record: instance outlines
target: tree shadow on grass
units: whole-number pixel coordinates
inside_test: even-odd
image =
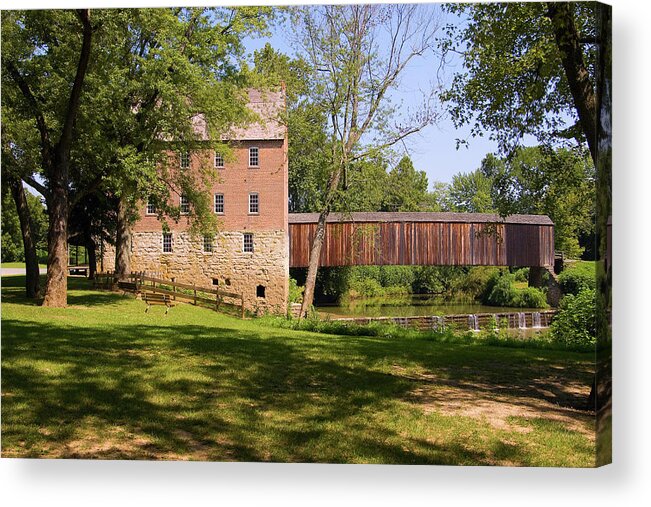
[[[68,277],[68,290],[67,299],[68,305],[79,306],[84,306],[107,305],[115,304],[126,298],[134,298],[131,294],[124,294],[107,291],[93,290],[92,281],[82,277]],[[42,303],[42,299],[29,299],[25,297],[25,275],[2,276],[2,301],[17,304],[28,306],[38,306]],[[40,279],[41,292],[44,291],[46,276],[41,274]],[[91,291],[93,292],[79,293],[75,291]]]
[[[490,368],[500,357],[486,350],[483,358],[473,351],[416,340],[406,343],[363,337],[333,337],[328,347],[304,334],[287,337],[280,331],[194,325],[152,326],[114,324],[108,333],[93,327],[73,327],[3,319],[3,447],[13,456],[40,456],[121,459],[192,459],[221,461],[352,462],[388,463],[495,464],[495,452],[519,464],[529,464],[528,451],[513,443],[506,449],[473,448],[463,439],[441,443],[414,436],[393,417],[410,397],[415,384],[424,385],[433,380],[374,368],[378,361],[412,364],[429,371],[434,370],[472,390],[471,381],[495,382],[501,376]],[[540,376],[540,370],[530,372],[520,363],[515,393]],[[475,368],[461,368],[464,352]]]
[[[151,326],[116,326],[110,335],[98,335],[97,329],[44,326],[23,321],[3,320],[3,432],[5,447],[11,455],[101,458],[234,460],[239,461],[344,461],[335,454],[310,453],[314,441],[328,442],[344,438],[344,431],[334,435],[329,426],[360,416],[359,412],[373,406],[381,410],[385,397],[405,392],[407,384],[388,375],[327,360],[310,359],[282,340],[265,338],[250,332],[199,326],[181,326],[158,328]],[[353,455],[389,463],[431,462],[431,458],[386,442],[391,428],[374,428],[383,438],[367,441],[359,437],[345,438],[353,448]]]

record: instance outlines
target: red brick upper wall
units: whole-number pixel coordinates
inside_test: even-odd
[[[249,89],[249,107],[263,117],[262,123],[251,125],[244,129],[235,127],[229,135],[233,156],[232,160],[226,160],[224,169],[215,169],[217,178],[210,188],[211,202],[214,206],[214,193],[224,194],[224,215],[218,215],[221,230],[256,231],[287,229],[288,217],[288,171],[286,127],[279,121],[278,115],[284,107],[285,99],[284,91],[276,92],[261,92]],[[214,149],[208,149],[192,151],[189,170],[197,174],[201,167],[214,166]],[[140,205],[140,218],[134,226],[134,232],[151,231],[162,231],[162,226],[156,216],[146,216],[146,201]],[[249,195],[252,191],[259,194],[259,214],[249,214]],[[249,167],[249,147],[259,147],[259,167]],[[182,217],[178,223],[168,219],[171,230],[185,230],[189,225],[187,217]],[[170,166],[176,169],[179,165],[179,153],[169,152]],[[205,130],[201,133],[203,120],[199,118],[195,123],[199,139],[205,139]],[[175,205],[179,204],[179,195],[171,195]]]

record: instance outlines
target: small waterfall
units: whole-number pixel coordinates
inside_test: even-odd
[[[432,316],[431,325],[432,329],[436,330],[437,331],[443,331],[445,326],[445,318],[442,316]]]
[[[522,312],[520,312],[516,315],[518,315],[518,328],[521,329],[526,329],[526,314]]]
[[[540,312],[533,312],[532,315],[532,328],[540,328],[542,327],[541,322],[541,316]]]
[[[470,314],[469,316],[468,314],[468,325],[470,330],[475,331],[480,331],[479,325],[479,321],[478,316],[474,314]]]

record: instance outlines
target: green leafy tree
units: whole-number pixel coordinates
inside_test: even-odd
[[[169,152],[189,152],[215,146],[228,157],[230,150],[218,140],[235,125],[243,125],[256,118],[246,109],[245,82],[240,69],[245,55],[242,39],[264,31],[274,12],[268,7],[228,8],[118,9],[105,21],[103,44],[98,56],[96,104],[89,103],[88,130],[99,133],[114,148],[104,156],[107,177],[100,181],[117,199],[116,236],[116,273],[119,279],[127,276],[130,270],[130,230],[140,204],[149,198],[154,201],[165,226],[167,218],[180,219],[179,195],[186,196],[190,205],[189,220],[192,232],[213,232],[217,225],[207,190],[218,176],[211,163],[205,163],[195,172],[179,170],[177,160]],[[206,134],[196,131],[197,119],[205,125]],[[104,115],[89,116],[98,110],[107,111]],[[170,194],[176,194],[176,199],[170,199]]]
[[[598,33],[601,7],[591,2],[517,2],[513,3],[452,4],[445,8],[462,16],[463,22],[449,30],[443,49],[460,53],[464,70],[456,75],[445,97],[450,101],[452,117],[457,125],[470,125],[472,137],[482,135],[488,129],[490,137],[498,142],[502,152],[508,153],[528,133],[544,143],[561,139],[574,139],[587,144],[594,161],[596,157],[598,85],[599,74],[597,52],[601,44],[610,43]]]
[[[594,231],[595,201],[595,177],[594,168],[589,157],[580,151],[565,149],[552,150],[542,147],[531,147],[517,149],[511,158],[504,159],[501,164],[493,164],[491,176],[493,180],[492,195],[494,206],[503,215],[519,213],[524,214],[547,214],[555,224],[555,248],[571,257],[579,257],[585,249],[579,243],[579,238],[585,236],[589,237]]]
[[[385,211],[421,211],[426,207],[428,188],[428,181],[427,176],[424,171],[417,171],[414,167],[413,163],[408,156],[404,156],[393,169],[389,172],[386,184],[386,196],[383,203],[382,209]]]
[[[30,120],[36,135],[25,135],[11,143],[11,147],[22,152],[39,152],[43,184],[27,174],[21,175],[46,198],[49,217],[48,246],[48,265],[44,299],[44,306],[66,307],[67,279],[67,228],[69,208],[70,164],[71,149],[75,138],[75,126],[82,97],[84,81],[89,68],[94,30],[89,9],[73,11],[58,10],[36,11],[2,11],[2,91],[9,89],[9,93],[2,95],[3,105],[17,112],[19,121]],[[16,141],[29,142],[29,145],[17,145]],[[8,148],[3,141],[3,151]]]
[[[327,117],[329,142],[323,147],[328,149],[328,170],[327,185],[323,190],[322,205],[311,249],[301,314],[305,316],[312,303],[321,249],[324,240],[326,220],[339,194],[340,184],[345,189],[348,185],[348,173],[353,163],[393,145],[413,133],[432,123],[436,118],[431,94],[424,97],[424,105],[410,118],[398,115],[387,100],[389,91],[398,85],[401,74],[411,61],[433,48],[437,19],[429,7],[402,4],[398,5],[357,5],[313,6],[294,9],[293,16],[298,42],[312,73],[311,96]]]
[[[333,211],[350,212],[372,212],[381,211],[385,200],[388,182],[390,177],[387,172],[388,163],[382,153],[376,153],[363,160],[356,161],[350,166],[347,189],[341,189],[339,197],[333,204]]]
[[[450,191],[451,184],[444,182],[434,181],[432,184],[432,188],[427,197],[428,210],[433,211],[441,211],[445,212],[449,211],[453,211],[454,205],[451,198]]]
[[[491,195],[492,182],[491,178],[487,176],[479,169],[469,173],[460,173],[453,176],[452,181],[449,187],[449,194],[450,210],[458,212],[479,213],[490,213],[495,212]]]
[[[24,245],[20,220],[18,215],[15,201],[12,197],[12,190],[6,180],[2,187],[2,262],[25,262]],[[40,198],[28,192],[24,193],[29,211],[30,228],[33,238],[37,258],[47,257],[47,233],[48,221],[46,211]]]

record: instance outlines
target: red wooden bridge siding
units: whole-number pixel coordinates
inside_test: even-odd
[[[484,214],[440,213],[353,213],[331,215],[326,226],[326,234],[320,261],[320,266],[367,265],[481,265],[504,266],[552,266],[554,259],[553,236],[553,224],[548,217],[535,215],[515,215],[502,219],[496,215]],[[315,233],[318,214],[289,214],[290,267],[307,267],[310,246]]]

